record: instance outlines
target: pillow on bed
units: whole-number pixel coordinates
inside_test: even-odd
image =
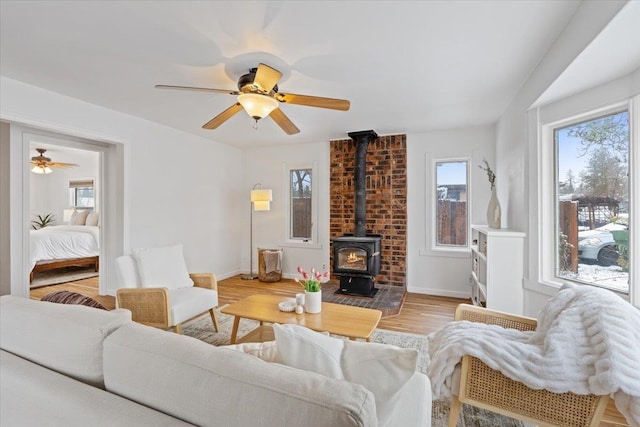
[[[70,220],[70,225],[84,225],[86,224],[86,220],[89,213],[89,211],[85,210],[74,210]]]
[[[183,246],[181,244],[173,246],[153,248],[135,249],[133,255],[136,261],[140,278],[141,287],[165,287],[173,289],[193,286],[193,280],[190,278],[183,255]]]
[[[98,226],[99,222],[99,213],[97,212],[91,212],[87,215],[85,225],[90,226]]]

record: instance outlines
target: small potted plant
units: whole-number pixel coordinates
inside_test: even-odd
[[[54,215],[50,213],[47,214],[43,216],[39,214],[35,216],[37,217],[37,219],[31,221],[32,225],[32,229],[36,230],[44,228],[51,224],[55,219]]]
[[[305,271],[299,266],[296,270],[302,275],[302,279],[297,278],[293,279],[305,289],[305,312],[313,314],[321,312],[322,304],[321,281],[323,277],[328,277],[329,273],[326,271],[321,273],[312,268],[310,274]]]

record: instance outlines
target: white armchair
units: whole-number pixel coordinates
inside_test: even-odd
[[[139,252],[132,256],[121,256],[116,259],[116,265],[119,277],[119,288],[117,292],[117,307],[129,309],[132,313],[132,319],[137,322],[154,327],[165,329],[171,328],[177,333],[182,334],[182,324],[209,311],[215,330],[220,330],[215,309],[218,304],[217,282],[214,274],[208,273],[190,274],[186,272],[186,265],[182,256],[182,247],[179,245],[174,247],[143,250],[143,256]]]

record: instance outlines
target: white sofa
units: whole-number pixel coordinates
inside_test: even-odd
[[[36,301],[10,296],[1,296],[0,304],[0,425],[13,426],[147,426],[201,425],[206,426],[378,426],[374,395],[363,386],[274,363],[232,349],[215,347],[192,338],[133,323],[127,310],[106,311],[77,305],[67,305]],[[401,391],[388,426],[430,426],[431,397],[427,376],[416,373]]]

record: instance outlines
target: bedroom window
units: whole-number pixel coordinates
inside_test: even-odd
[[[311,238],[312,224],[312,169],[307,168],[303,169],[291,169],[290,172],[290,226],[290,239],[298,239],[307,240]]]
[[[556,259],[555,266],[556,276],[562,279],[604,287],[623,293],[629,293],[629,231],[632,218],[630,210],[629,149],[630,126],[628,109],[602,115],[582,121],[564,124],[553,129],[555,160],[555,179]]]
[[[70,206],[76,209],[83,210],[93,210],[95,206],[95,201],[94,180],[71,180],[69,183]]]
[[[469,205],[469,186],[468,177],[469,159],[448,159],[446,160],[435,160],[433,169],[435,174],[433,191],[434,221],[434,238],[433,247],[437,250],[459,250],[468,248],[468,239],[469,221],[468,217]]]

